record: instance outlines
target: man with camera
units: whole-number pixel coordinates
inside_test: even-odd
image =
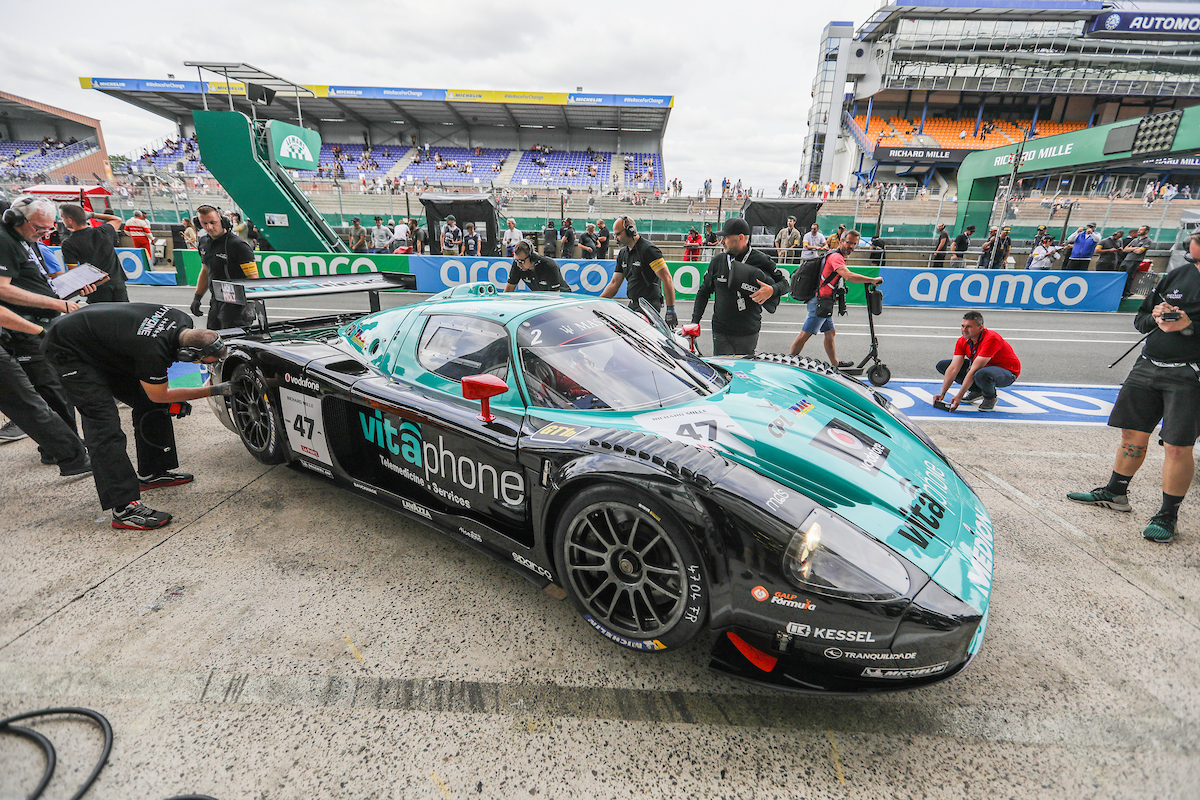
[[[816,295],[806,303],[808,315],[803,325],[801,333],[797,335],[789,350],[791,355],[799,355],[810,338],[818,333],[824,333],[824,346],[830,364],[837,368],[854,366],[852,361],[839,362],[836,353],[835,338],[836,332],[832,317],[835,304],[844,307],[845,288],[843,282],[879,285],[884,279],[877,277],[870,277],[852,272],[846,265],[846,261],[857,247],[860,237],[858,230],[849,230],[840,235],[837,248],[826,255],[820,271],[820,279]]]
[[[773,314],[781,298],[788,290],[788,279],[770,258],[750,245],[751,228],[744,218],[734,217],[726,221],[723,231],[724,252],[712,258],[694,299],[692,322],[699,323],[711,296],[715,295],[712,331],[714,355],[754,355],[761,328],[762,308]]]
[[[202,313],[201,302],[212,281],[225,281],[259,277],[258,267],[252,248],[234,232],[231,221],[222,215],[220,210],[210,205],[202,205],[197,208],[199,223],[208,236],[209,242],[202,252],[202,264],[190,310],[193,316],[199,317]],[[211,297],[206,327],[214,330],[238,327],[242,321],[243,307],[216,300],[215,293]]]
[[[1125,379],[1107,425],[1121,429],[1121,443],[1108,484],[1088,492],[1072,492],[1067,495],[1069,500],[1122,512],[1132,511],[1127,492],[1131,481],[1144,462],[1153,430],[1161,423],[1160,438],[1166,452],[1162,473],[1162,504],[1143,532],[1144,539],[1164,543],[1175,537],[1178,511],[1194,476],[1194,445],[1200,434],[1200,343],[1193,320],[1200,316],[1200,234],[1193,234],[1188,241],[1187,263],[1169,272],[1142,302],[1133,322],[1136,330],[1148,334],[1142,352]]]
[[[997,390],[1012,384],[1020,374],[1021,364],[1011,346],[1001,335],[985,327],[983,316],[979,311],[970,310],[964,313],[961,325],[962,335],[956,343],[953,358],[939,361],[935,368],[945,376],[941,390],[933,399],[935,407],[952,412],[962,403],[971,403],[982,398],[979,408],[981,412],[993,412],[998,401]],[[953,382],[960,383],[961,389],[947,404],[944,400]]]

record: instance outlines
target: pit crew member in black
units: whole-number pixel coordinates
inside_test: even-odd
[[[627,294],[630,308],[640,314],[639,300],[645,298],[656,310],[664,311],[664,321],[671,326],[677,326],[678,319],[675,309],[675,293],[672,279],[661,251],[638,233],[631,217],[623,216],[616,218],[612,229],[614,236],[623,248],[617,253],[614,275],[607,287],[601,292],[601,297],[613,299],[626,279],[629,283]],[[663,296],[665,291],[665,311]]]
[[[42,328],[61,314],[74,311],[80,307],[72,301],[60,299],[47,280],[48,271],[37,243],[38,238],[54,227],[55,208],[49,201],[22,196],[3,212],[3,222],[0,226],[0,303],[22,318]],[[18,330],[8,330],[3,334],[2,345],[21,367],[32,387],[73,432],[78,432],[74,412],[53,371],[46,363],[41,353],[41,338]],[[82,292],[89,295],[96,288],[89,285]],[[43,460],[52,456],[43,446],[42,451]]]
[[[190,310],[193,315],[199,317],[201,313],[201,301],[212,280],[225,280],[258,279],[259,271],[252,247],[234,233],[228,219],[224,217],[218,209],[210,205],[202,205],[197,208],[199,222],[211,240],[202,252],[202,265]],[[211,329],[224,329],[238,327],[241,323],[243,307],[218,301],[214,293],[211,297],[207,325]]]
[[[513,263],[510,269],[506,292],[515,292],[520,282],[524,282],[531,291],[539,291],[572,292],[571,288],[563,279],[559,265],[553,258],[536,254],[528,241],[523,240],[515,245]]]
[[[104,222],[100,227],[89,227],[88,214],[83,208],[73,205],[63,205],[60,212],[65,226],[71,233],[62,244],[63,261],[69,270],[81,264],[90,264],[108,274],[109,280],[98,286],[96,291],[88,296],[89,303],[112,302],[128,302],[128,295],[125,283],[125,273],[119,262],[115,249],[119,240],[118,230],[123,221],[117,216],[96,213],[91,216]]]
[[[725,251],[713,257],[695,297],[692,322],[697,323],[701,320],[710,296],[715,295],[714,313],[712,319],[713,355],[754,355],[761,327],[762,307],[773,313],[782,295],[788,291],[788,279],[771,258],[750,246],[750,227],[743,218],[727,219],[722,233]]]
[[[1129,513],[1128,486],[1144,461],[1151,435],[1161,419],[1160,437],[1166,451],[1162,475],[1162,505],[1142,533],[1149,541],[1166,542],[1174,537],[1178,510],[1191,483],[1195,468],[1192,450],[1200,433],[1200,336],[1196,335],[1195,321],[1200,315],[1200,234],[1193,234],[1188,241],[1188,263],[1169,272],[1140,305],[1133,324],[1139,331],[1150,334],[1139,358],[1129,371],[1107,423],[1121,429],[1122,437],[1108,485],[1085,492],[1069,492],[1069,500]]]
[[[192,328],[187,313],[165,306],[137,303],[92,305],[60,320],[45,335],[44,353],[82,417],[84,440],[92,457],[96,487],[103,509],[113,509],[113,528],[144,530],[158,528],[170,522],[171,515],[145,507],[140,501],[142,491],[192,482],[192,475],[175,472],[178,462],[170,413],[183,417],[190,410],[185,401],[216,395],[231,396],[235,387],[229,383],[190,388],[168,388],[167,369],[175,361],[215,363],[226,351],[216,331]],[[116,399],[131,406],[138,463],[137,473],[129,460]]]
[[[41,449],[43,463],[58,465],[62,476],[66,477],[85,474],[91,470],[91,465],[82,441],[48,405],[44,399],[34,388],[25,372],[14,358],[4,349],[0,349],[0,411],[16,426],[35,441]],[[42,326],[19,316],[8,308],[0,306],[0,329],[41,337],[44,330]]]

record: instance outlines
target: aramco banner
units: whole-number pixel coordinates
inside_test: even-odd
[[[1124,272],[947,269],[881,268],[878,275],[884,279],[883,289],[886,305],[903,306],[932,306],[986,309],[1032,309],[1094,311],[1117,311],[1127,276]]]

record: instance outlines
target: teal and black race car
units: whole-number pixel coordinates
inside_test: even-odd
[[[242,390],[215,408],[254,456],[265,463],[288,462],[437,529],[508,565],[536,584],[561,586],[593,631],[623,647],[649,652],[681,647],[707,627],[713,632],[712,667],[722,673],[792,692],[853,693],[907,689],[940,681],[962,671],[979,650],[986,625],[992,574],[993,534],[987,509],[930,439],[879,393],[817,361],[778,355],[701,359],[679,344],[665,327],[611,300],[543,293],[496,294],[491,284],[469,284],[413,304],[369,314],[265,324],[230,340],[230,356],[215,370],[220,381],[241,378]]]

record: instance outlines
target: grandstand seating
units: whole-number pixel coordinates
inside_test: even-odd
[[[427,154],[422,148],[421,153],[422,161],[418,164],[411,163],[404,168],[401,174],[410,182],[428,180],[432,183],[474,183],[477,178],[480,184],[487,184],[498,175],[492,168],[508,155],[512,150],[504,148],[497,149],[489,148],[482,149],[482,154],[476,156],[473,148],[451,147],[431,147]],[[445,161],[454,160],[461,166],[467,161],[471,161],[472,169],[470,174],[459,172],[458,168],[448,167],[439,170],[434,155],[440,153]],[[347,178],[352,172],[347,165]],[[379,161],[382,169],[383,162]]]
[[[665,185],[663,164],[661,155],[654,153],[629,153],[622,155],[622,160],[626,154],[632,157],[629,167],[625,169],[622,181],[623,185],[629,186],[644,183],[648,189],[662,189]],[[646,171],[647,166],[643,163],[645,159],[650,159],[654,172],[653,181],[637,181],[635,176]]]
[[[975,123],[973,119],[956,120],[939,117],[926,117],[923,134],[935,140],[938,146],[948,149],[960,149],[977,150],[1004,146],[1021,141],[1032,120],[1020,120],[1015,123],[1002,120],[984,120],[995,124],[994,130],[980,138],[974,136]],[[893,116],[885,122],[881,117],[872,116],[867,138],[882,145],[912,146],[920,123],[919,119],[911,120]],[[1079,130],[1086,127],[1086,122],[1063,122],[1059,123],[1039,121],[1035,139]],[[863,129],[867,121],[866,115],[857,115],[854,119],[859,128]]]
[[[518,184],[527,179],[530,185],[579,186],[601,186],[608,182],[611,172],[612,152],[598,152],[599,160],[593,162],[591,153],[576,151],[555,151],[546,157],[535,151],[524,151],[513,175],[512,182]],[[547,174],[542,174],[543,167],[533,162],[537,158],[545,158]],[[594,178],[588,175],[588,169],[594,163],[597,167],[597,174]],[[568,176],[562,173],[571,168],[576,169],[580,173],[576,176]]]
[[[412,149],[408,145],[374,145],[371,157],[378,165],[378,169],[369,170],[361,169],[358,164],[365,148],[364,144],[329,142],[323,142],[318,159],[319,164],[328,167],[335,163],[333,146],[340,146],[344,157],[342,164],[345,180],[357,180],[361,171],[371,178],[384,175]],[[312,177],[319,173],[315,170],[298,171],[299,176]],[[384,155],[385,149],[389,155]]]

